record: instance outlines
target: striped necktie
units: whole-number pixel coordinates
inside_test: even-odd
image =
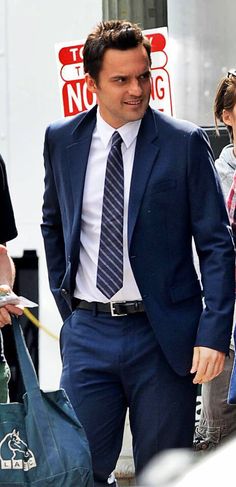
[[[102,214],[99,254],[98,256],[97,279],[96,287],[109,299],[123,286],[123,224],[124,202],[124,177],[123,162],[121,150],[122,139],[119,133],[115,131],[112,137],[112,145],[108,155],[105,179]]]

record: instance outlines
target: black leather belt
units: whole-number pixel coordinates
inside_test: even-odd
[[[144,305],[142,301],[128,301],[112,302],[106,303],[92,302],[88,302],[84,300],[80,300],[76,298],[73,298],[73,309],[80,309],[89,310],[94,312],[109,313],[112,317],[120,316],[124,316],[136,313],[145,312]]]

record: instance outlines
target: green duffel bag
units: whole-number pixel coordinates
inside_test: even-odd
[[[22,403],[16,403],[0,404],[0,485],[7,487],[22,486],[47,487],[93,487],[93,479],[90,453],[87,439],[83,428],[78,419],[66,394],[63,389],[46,393],[40,390],[35,370],[25,342],[24,337],[18,319],[13,317],[13,329],[20,368],[26,392],[23,397]]]

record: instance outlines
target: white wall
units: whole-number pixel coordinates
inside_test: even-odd
[[[39,272],[40,318],[42,324],[58,335],[60,330],[61,321],[49,289],[42,240],[40,230],[44,172],[42,155],[45,127],[53,120],[62,117],[59,93],[54,49],[55,43],[85,38],[94,25],[102,19],[102,0],[0,0],[0,150],[6,162],[11,193],[19,235],[9,246],[12,257],[21,257],[24,250],[35,249],[39,258]],[[46,390],[55,389],[58,385],[60,370],[60,362],[58,342],[47,336],[44,332],[40,332],[39,350],[40,378],[41,387]]]

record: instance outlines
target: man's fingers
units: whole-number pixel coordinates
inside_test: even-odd
[[[193,355],[192,366],[190,372],[191,374],[192,372],[192,374],[196,372],[198,368],[200,355],[199,347],[194,347],[194,351]]]
[[[19,316],[23,314],[24,307],[19,305],[15,306],[17,305],[9,305],[11,304],[5,306],[5,307],[10,314],[11,312],[11,314]]]
[[[195,383],[197,383],[201,384],[205,382],[207,382],[211,380],[215,377],[215,367],[213,363],[206,363],[205,372],[203,371],[202,370],[198,377],[195,376],[195,380],[196,379],[199,381]]]
[[[207,365],[208,365],[206,360],[200,359],[199,362],[195,377],[194,376],[193,383],[196,384],[201,384],[202,382],[202,380],[206,373],[207,369]]]
[[[0,328],[8,324],[11,324],[12,320],[11,319],[11,315],[15,315],[19,316],[23,314],[23,309],[25,309],[21,306],[19,306],[11,305],[10,304],[0,308]]]
[[[0,308],[0,328],[1,328],[7,324],[11,324],[11,318],[10,313],[5,309],[7,308],[4,307]]]
[[[194,373],[196,370],[196,374],[193,380],[193,384],[201,384],[210,381],[221,373],[224,367],[225,355],[223,352],[219,352],[215,350],[205,347],[194,347],[198,349],[198,363],[196,368],[194,370],[194,366],[192,366],[191,372]],[[197,363],[196,362],[196,353],[194,348],[193,365]]]
[[[205,375],[203,375],[201,383],[205,383],[208,382],[212,380],[216,377],[223,371],[224,365],[224,359],[223,361],[219,358],[216,362],[215,364],[208,364],[207,369]]]

